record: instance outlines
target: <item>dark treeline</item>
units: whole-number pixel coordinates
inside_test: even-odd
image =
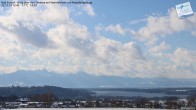
[[[0,96],[0,102],[4,102],[17,101],[18,97],[14,95],[10,95],[12,96]]]
[[[57,97],[59,98],[63,97],[72,98],[85,98],[91,96],[93,93],[87,90],[83,89],[78,89],[64,88],[51,86],[35,87],[22,87],[16,86],[18,87],[13,86],[11,87],[0,87],[0,96],[9,97],[13,96],[22,97],[32,97],[36,95],[37,96],[42,95],[46,93],[48,93],[48,91],[52,93]]]

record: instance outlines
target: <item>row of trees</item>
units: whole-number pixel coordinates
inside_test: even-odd
[[[58,99],[57,98],[51,91],[49,91],[43,94],[41,94],[29,95],[28,98],[32,101],[47,102],[52,102]],[[16,101],[20,98],[19,97],[15,95],[10,95],[12,96],[0,96],[0,102],[11,102]]]

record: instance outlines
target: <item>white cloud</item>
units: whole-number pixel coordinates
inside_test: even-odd
[[[175,53],[171,54],[170,59],[173,63],[173,65],[169,67],[175,72],[172,72],[177,74],[173,74],[173,77],[191,78],[196,78],[196,51],[190,51],[186,49],[182,48],[178,48],[173,52]]]
[[[132,42],[127,43],[123,44],[122,44],[118,41],[113,40],[104,38],[100,38],[102,39],[96,41],[95,44],[95,49],[96,53],[99,58],[104,58],[102,59],[107,60],[111,58],[112,58],[111,60],[115,60],[115,58],[121,59],[121,57],[126,58],[127,60],[129,59],[133,61],[136,60],[143,60],[145,59],[143,55],[142,51],[138,45],[136,43]],[[114,57],[114,59],[113,58],[111,57]]]
[[[67,8],[65,7],[61,7],[58,5],[47,5],[41,10],[38,9],[40,8],[28,7],[29,8],[23,7],[11,7],[8,11],[7,10],[3,16],[0,16],[0,23],[1,31],[8,31],[6,32],[12,34],[13,37],[17,37],[18,38],[17,40],[22,42],[20,43],[25,43],[30,44],[34,46],[41,47],[48,47],[51,43],[51,42],[48,38],[45,31],[46,31],[49,25],[53,26],[67,22],[71,21],[71,19],[69,17],[69,12]]]
[[[192,35],[195,36],[196,36],[196,31],[192,31]]]
[[[7,28],[2,26],[1,28],[5,31],[6,31],[12,34],[13,35],[15,35],[18,39],[20,41],[25,44],[25,43],[30,44],[34,46],[41,47],[45,47],[49,46],[50,41],[49,40],[45,33],[42,32],[40,28],[36,26],[32,27],[32,29],[30,29],[22,24],[18,23],[18,25],[13,27],[12,29]]]
[[[136,64],[135,69],[137,72],[136,77],[151,77],[149,78],[156,77],[175,78],[180,78],[195,79],[196,77],[196,73],[195,75],[196,70],[196,66],[195,59],[196,52],[192,51],[187,51],[189,50],[179,48],[174,51],[174,53],[169,54],[165,57],[161,57],[153,58],[154,59],[149,58],[146,62],[138,63]]]
[[[84,12],[85,10],[86,12],[89,16],[95,16],[95,13],[93,8],[92,5],[88,5],[90,4],[86,5],[83,7]]]
[[[196,69],[196,52],[195,51],[191,51],[193,52],[186,50],[188,49],[179,48],[175,50],[173,54],[173,56],[171,56],[171,59],[175,64],[183,66],[183,65],[187,66],[190,65],[194,65]]]
[[[168,10],[170,11],[168,12],[169,16],[160,17],[156,17],[152,16],[148,17],[147,24],[145,27],[143,27],[137,31],[132,31],[132,35],[136,36],[139,39],[143,41],[144,41],[148,42],[146,43],[152,45],[156,43],[159,39],[159,37],[164,36],[171,34],[175,33],[173,32],[178,32],[186,30],[188,30],[196,28],[196,15],[194,14],[193,16],[183,19],[179,19],[177,15],[176,10],[172,8],[172,9]]]
[[[46,6],[41,6],[36,8],[34,7],[27,7],[29,8],[23,7],[13,7],[10,9],[8,11],[6,16],[2,16],[1,19],[5,17],[10,20],[12,21],[14,20],[16,22],[21,22],[26,23],[30,26],[31,25],[37,25],[41,26],[51,24],[60,24],[66,22],[70,20],[69,13],[69,12],[68,8],[64,7],[62,7],[59,5],[44,5]],[[2,21],[6,22],[2,24],[4,24],[8,22],[7,20],[2,20]],[[40,11],[39,9],[40,7]]]
[[[118,25],[110,25],[106,27],[105,28],[106,31],[108,31],[122,35],[122,36],[126,34],[126,29],[122,28],[120,24],[116,24]]]
[[[130,74],[130,70],[131,72],[133,68],[132,65],[136,64],[134,63],[145,61],[145,57],[143,55],[142,51],[138,45],[136,43],[132,42],[127,43],[123,44],[117,41],[105,38],[101,38],[95,42],[95,55],[93,59],[92,59],[88,61],[92,61],[91,63],[92,66],[87,67],[86,69],[92,73],[108,75],[113,75],[122,76]],[[93,65],[93,69],[92,67]]]
[[[130,35],[131,34],[133,30],[129,28],[125,28],[120,25],[122,24],[118,24],[105,26],[101,24],[100,24],[96,26],[95,27],[96,32],[105,31],[113,33],[118,34],[121,36]]]
[[[163,41],[163,42],[160,43],[160,45],[155,46],[150,49],[150,52],[157,54],[162,52],[163,51],[164,51],[170,48],[170,46]]]
[[[134,20],[130,21],[130,24],[136,24],[144,22],[146,22],[148,20],[146,18],[142,19]]]

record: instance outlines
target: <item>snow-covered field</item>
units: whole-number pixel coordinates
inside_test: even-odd
[[[96,110],[167,110],[165,109],[155,109],[141,108],[22,108],[18,109],[11,109],[14,110],[93,110],[91,109]]]

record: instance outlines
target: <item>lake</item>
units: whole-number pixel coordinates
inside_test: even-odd
[[[132,97],[137,97],[137,96],[150,98],[157,97],[172,96],[176,96],[180,98],[185,98],[188,96],[186,95],[170,95],[163,93],[153,93],[139,92],[133,92],[119,91],[92,91],[96,93],[96,96],[117,96]]]

